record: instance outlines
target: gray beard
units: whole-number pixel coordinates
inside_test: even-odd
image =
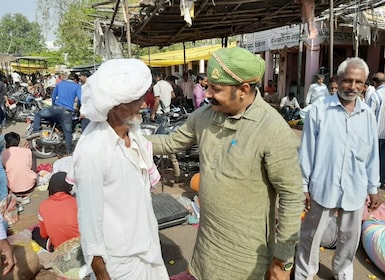
[[[353,101],[357,99],[358,95],[355,95],[354,97],[343,95],[345,94],[339,94],[341,93],[337,92],[338,96],[342,99],[346,101]]]
[[[136,114],[134,118],[130,119],[127,118],[124,122],[124,125],[139,125],[141,124],[143,120],[141,114]]]

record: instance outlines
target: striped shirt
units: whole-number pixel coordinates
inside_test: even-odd
[[[378,123],[378,138],[381,139],[385,139],[385,102],[382,102],[381,103],[380,109],[379,111],[379,115],[377,119]],[[385,84],[383,84],[377,88],[376,91],[381,98],[383,100],[381,101],[385,100]]]

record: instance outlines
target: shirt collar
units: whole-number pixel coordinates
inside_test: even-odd
[[[114,129],[111,127],[107,121],[103,121],[102,123],[101,121],[101,125],[100,129],[106,131],[106,132],[108,139],[106,145],[111,145],[112,149],[114,149],[115,150],[123,141],[116,133]]]
[[[213,123],[213,124],[221,127],[230,129],[235,130],[237,130],[237,122],[242,118],[254,121],[259,121],[260,117],[261,119],[261,114],[264,114],[265,110],[265,109],[262,107],[267,105],[262,102],[265,102],[262,98],[259,92],[257,93],[253,103],[250,104],[246,110],[238,114],[233,116],[229,116],[223,113],[220,113],[216,112],[214,116]]]
[[[366,107],[365,109],[364,103],[358,96],[356,99],[356,103],[354,109],[354,113],[362,112],[365,111]],[[329,97],[330,102],[330,106],[336,107],[337,106],[341,106],[343,109],[344,107],[340,101],[338,97],[338,94],[335,94]]]

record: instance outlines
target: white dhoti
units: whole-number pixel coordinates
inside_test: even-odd
[[[144,261],[138,257],[129,257],[125,258],[121,257],[109,257],[109,261],[106,265],[107,270],[111,278],[115,280],[169,280],[169,277],[166,268],[164,264],[151,264]],[[93,272],[91,275],[91,280],[97,280]]]

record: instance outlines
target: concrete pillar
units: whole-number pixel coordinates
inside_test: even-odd
[[[320,50],[319,39],[317,36],[317,38],[310,40],[307,41],[304,45],[306,49],[306,63],[305,67],[304,88],[304,97],[306,100],[306,97],[308,90],[310,86],[314,81],[314,75],[318,74],[319,68],[319,60]]]
[[[375,44],[377,45],[369,45],[368,48],[368,55],[366,61],[369,67],[370,71],[369,79],[373,74],[374,74],[378,72],[384,72],[384,70],[385,70],[383,66],[379,68],[379,61],[383,55],[381,52],[381,45],[379,44]]]
[[[183,64],[179,65],[178,66],[178,71],[182,77],[183,73]]]
[[[273,66],[273,57],[270,51],[266,49],[264,58],[265,60],[265,70],[264,81],[264,85],[267,85],[268,81],[268,80],[272,80],[273,78],[274,71]]]
[[[286,92],[286,82],[287,78],[286,77],[287,69],[287,65],[288,55],[287,48],[286,48],[282,50],[281,49],[280,55],[279,68],[279,72],[277,84],[277,91],[279,94],[279,99],[281,99],[285,96]]]
[[[199,62],[199,73],[205,73],[205,60],[203,59],[202,58]]]
[[[171,75],[174,75],[175,71],[175,65],[172,65],[171,68]]]

